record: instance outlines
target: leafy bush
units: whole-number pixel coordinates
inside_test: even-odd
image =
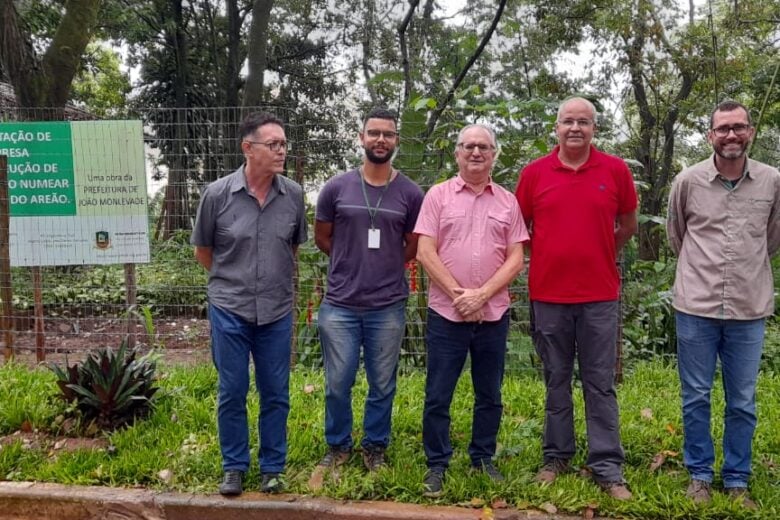
[[[624,301],[624,315],[623,330],[625,342],[625,353],[628,358],[650,359],[654,357],[674,354],[676,350],[676,338],[674,312],[671,304],[672,296],[671,289],[675,274],[676,264],[673,259],[665,261],[644,261],[638,260],[634,262],[629,273],[630,277],[624,283],[623,295]]]
[[[59,397],[72,404],[87,424],[95,423],[99,429],[114,430],[129,424],[137,418],[146,416],[153,408],[155,395],[158,389],[155,385],[156,362],[150,354],[138,358],[135,350],[128,351],[124,341],[116,353],[109,347],[91,352],[83,362],[61,367],[52,363],[51,368],[57,378],[56,382],[60,390]]]

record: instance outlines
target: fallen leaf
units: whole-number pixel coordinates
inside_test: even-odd
[[[494,515],[493,510],[489,507],[485,506],[487,507],[484,507],[480,515],[479,520],[492,520],[494,519]]]
[[[547,501],[540,506],[540,509],[548,513],[549,514],[556,514],[558,511],[557,507]]]
[[[678,452],[670,450],[665,450],[660,453],[662,453],[668,457],[676,457],[680,454]]]
[[[666,455],[662,452],[656,454],[653,458],[651,463],[648,469],[652,472],[656,471],[665,463],[666,459]]]
[[[173,423],[177,423],[178,421],[178,417],[176,413],[173,413],[170,418],[170,421]]]
[[[173,472],[169,469],[164,469],[160,471],[159,471],[157,475],[159,479],[167,485],[168,485],[172,482],[173,476]]]
[[[313,393],[316,389],[315,385],[311,384],[306,384],[303,390],[305,394],[309,394]]]
[[[494,509],[504,509],[508,508],[508,504],[507,503],[504,499],[499,498],[495,499],[494,499],[490,506]]]
[[[677,430],[676,431],[676,427],[671,423],[668,423],[666,426],[666,430],[671,434],[675,434]]]
[[[485,506],[485,501],[482,499],[477,497],[473,497],[469,502],[470,506],[476,508],[480,508],[484,506]]]
[[[596,517],[595,516],[596,512],[596,508],[592,506],[594,505],[593,504],[589,504],[583,511],[582,516],[583,519],[587,520],[591,520]]]
[[[641,410],[640,414],[641,418],[642,418],[646,420],[652,420],[653,418],[653,411],[649,408],[645,408]]]
[[[308,481],[308,487],[311,491],[316,492],[320,490],[323,486],[324,480],[324,476],[325,468],[318,465],[314,470],[311,475]]]
[[[62,439],[57,441],[56,441],[53,448],[55,449],[53,450],[59,450],[63,448],[67,443],[67,439]]]
[[[20,428],[22,432],[28,433],[32,432],[33,429],[31,424],[28,420],[24,420],[20,427]]]

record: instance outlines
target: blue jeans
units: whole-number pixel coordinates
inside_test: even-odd
[[[471,354],[471,375],[475,396],[472,423],[472,436],[468,451],[473,465],[479,467],[484,462],[489,462],[495,454],[497,437],[503,408],[501,395],[509,321],[508,311],[499,321],[478,323],[449,321],[428,307],[426,340],[427,354],[427,370],[425,400],[423,416],[423,441],[428,467],[443,470],[448,467],[453,451],[450,440],[450,408],[455,389],[468,355]]]
[[[364,434],[361,445],[365,447],[386,448],[390,439],[392,406],[396,388],[396,376],[401,345],[405,331],[405,299],[388,306],[376,309],[354,310],[322,302],[318,314],[318,327],[323,353],[326,381],[325,437],[328,445],[341,450],[349,450],[353,447],[352,430],[353,423],[352,406],[352,391],[359,365],[361,345],[369,390],[365,404],[363,424]]]
[[[711,482],[713,477],[714,450],[710,424],[711,414],[710,397],[718,357],[720,357],[726,406],[725,410],[723,448],[724,461],[721,472],[725,488],[747,487],[751,471],[752,441],[757,421],[755,395],[764,335],[765,320],[724,320],[699,317],[676,311],[676,320],[678,343],[678,367],[681,381],[684,430],[684,463],[693,479]]]
[[[283,471],[286,462],[287,444],[286,428],[289,409],[289,374],[292,325],[292,312],[272,323],[261,325],[254,325],[223,309],[210,304],[209,317],[211,327],[212,355],[218,374],[218,429],[224,470],[247,471],[250,463],[246,401],[249,385],[249,357],[251,353],[254,365],[256,386],[260,396],[259,431],[260,435],[259,461],[261,473],[278,473]]]

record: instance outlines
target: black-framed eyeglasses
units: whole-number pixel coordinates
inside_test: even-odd
[[[495,150],[495,146],[489,144],[475,143],[458,143],[456,146],[469,153],[472,153],[475,149],[482,153]]]
[[[254,144],[267,146],[272,152],[276,152],[280,150],[287,150],[288,143],[285,141],[277,141],[277,140],[265,142],[247,140],[244,142],[247,142],[254,145]]]
[[[365,133],[369,138],[376,139],[383,135],[385,139],[390,140],[395,139],[399,134],[395,131],[387,131],[371,129],[372,130],[366,130]]]
[[[744,124],[737,124],[735,125],[725,125],[717,127],[712,129],[712,131],[716,136],[721,137],[727,137],[732,130],[736,136],[740,137],[746,135],[749,129],[750,129],[750,125]]]

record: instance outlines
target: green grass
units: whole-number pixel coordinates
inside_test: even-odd
[[[759,426],[755,437],[752,492],[763,507],[757,512],[744,511],[717,492],[712,504],[698,508],[683,496],[688,477],[681,463],[682,430],[678,380],[674,367],[659,362],[638,364],[629,371],[619,390],[623,441],[626,454],[625,473],[636,499],[624,504],[607,498],[594,484],[574,473],[562,477],[550,487],[531,482],[541,458],[544,386],[533,373],[507,376],[504,386],[505,411],[500,435],[497,463],[507,477],[506,483],[494,484],[484,476],[470,473],[466,450],[469,443],[472,400],[469,377],[462,378],[452,408],[452,434],[455,453],[445,484],[445,496],[434,501],[421,498],[421,482],[426,468],[421,442],[421,423],[424,389],[424,373],[400,375],[393,419],[393,438],[389,452],[390,466],[373,477],[365,474],[359,454],[355,454],[337,482],[327,482],[321,494],[340,499],[370,499],[420,503],[459,504],[475,500],[489,504],[497,499],[524,508],[553,504],[561,512],[579,514],[587,507],[596,503],[599,515],[641,518],[767,518],[780,518],[780,406],[780,375],[762,375],[759,384]],[[216,372],[209,366],[190,367],[164,367],[161,381],[164,391],[154,414],[147,420],[109,436],[111,449],[65,453],[50,449],[26,449],[19,441],[0,447],[0,479],[122,486],[214,493],[221,473],[215,418]],[[288,468],[285,476],[289,492],[305,494],[308,475],[325,451],[323,436],[323,375],[319,371],[297,370],[292,373]],[[14,364],[0,366],[0,433],[6,435],[20,429],[25,421],[34,428],[46,430],[65,409],[54,397],[54,377],[45,369],[32,370]],[[581,394],[577,388],[576,417],[579,452],[574,465],[584,464],[585,434]],[[718,441],[722,435],[723,392],[719,385],[713,393],[713,431]],[[655,454],[666,451],[667,459],[658,471],[648,469]],[[367,388],[361,376],[355,389],[354,403],[362,403]],[[355,441],[359,443],[362,408],[355,405]],[[258,467],[253,467],[248,476],[248,488],[259,488]],[[250,396],[250,417],[257,417],[257,396]],[[157,475],[165,468],[174,475],[167,485]],[[252,445],[256,454],[257,430],[252,425]]]

